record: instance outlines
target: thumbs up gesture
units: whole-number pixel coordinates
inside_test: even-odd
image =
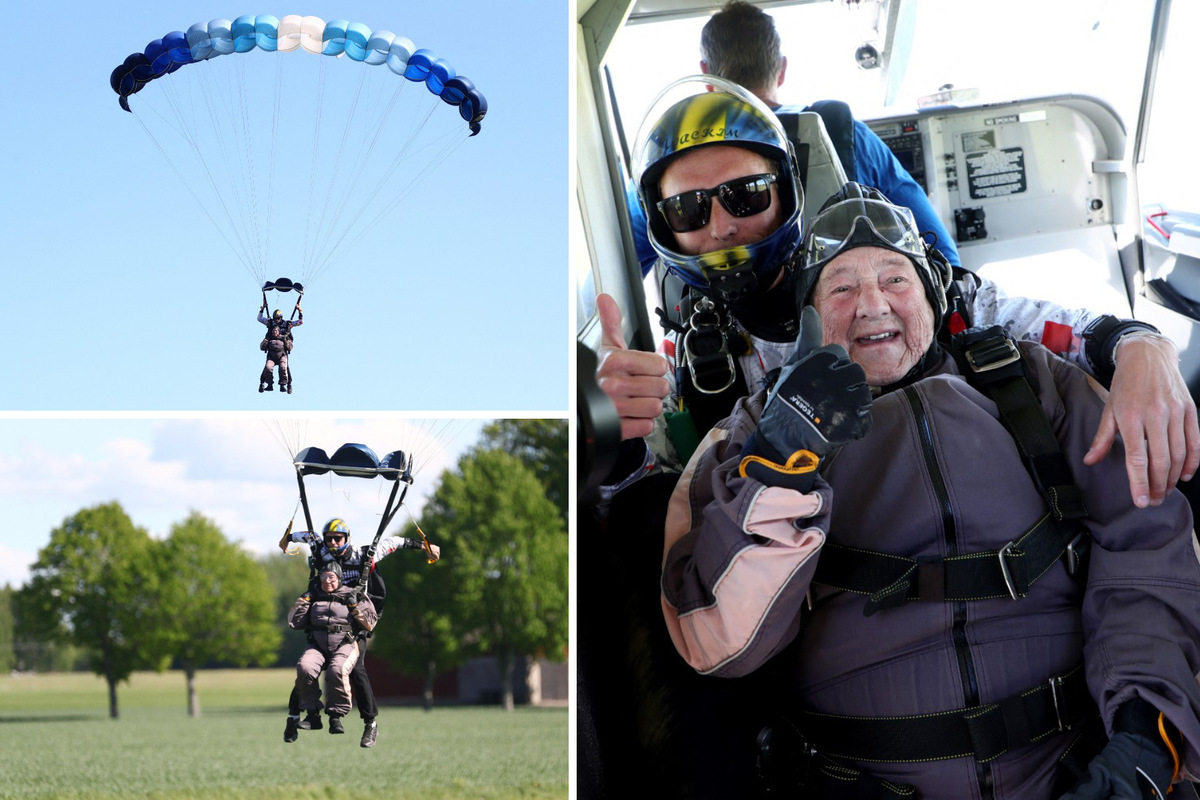
[[[599,294],[597,302],[602,332],[602,340],[597,352],[598,364],[595,377],[598,385],[612,400],[620,418],[622,439],[645,437],[652,432],[655,418],[662,413],[662,401],[671,389],[665,376],[668,366],[666,359],[659,354],[627,348],[623,333],[621,312],[614,299],[606,294]]]
[[[841,345],[822,345],[822,328],[819,316],[811,305],[802,311],[800,331],[795,347],[768,396],[758,428],[743,450],[742,473],[776,485],[791,485],[789,481],[776,480],[774,473],[784,475],[809,474],[809,479],[800,483],[811,485],[811,475],[820,460],[848,442],[862,438],[870,430],[872,397],[863,368],[851,360]]]

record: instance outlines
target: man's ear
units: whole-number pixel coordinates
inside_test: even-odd
[[[787,65],[787,60],[786,56],[781,56],[781,66],[777,81],[777,87],[782,86],[784,82]]]
[[[700,64],[700,68],[701,74],[710,74],[709,68],[707,62],[701,59]],[[714,87],[711,85],[706,85],[706,90],[710,92],[715,91]]]

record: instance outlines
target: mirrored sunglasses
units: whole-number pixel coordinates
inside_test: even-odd
[[[777,182],[777,176],[773,174],[759,174],[734,179],[707,190],[701,189],[684,192],[659,201],[656,206],[673,232],[682,233],[698,230],[706,226],[710,219],[712,198],[716,197],[724,208],[732,215],[739,218],[754,216],[767,210],[771,204],[770,185]]]

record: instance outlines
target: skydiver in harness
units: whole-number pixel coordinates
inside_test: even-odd
[[[386,589],[374,566],[377,561],[400,549],[424,549],[431,564],[440,558],[440,547],[424,540],[395,536],[380,539],[375,547],[355,547],[350,544],[350,529],[343,519],[333,518],[323,525],[319,535],[309,531],[287,532],[278,544],[286,552],[290,542],[304,542],[311,548],[310,562],[313,571],[308,593],[313,592],[323,570],[332,564],[337,566],[346,586],[362,588],[362,595],[371,599],[376,622],[381,613]],[[357,659],[350,665],[347,678],[364,724],[364,731],[360,744],[364,748],[374,747],[377,737],[377,707],[365,665],[365,648],[372,629],[359,625],[353,632],[358,643]],[[320,705],[304,705],[302,688],[298,682],[289,700],[289,715],[285,729],[284,740],[289,743],[297,740],[299,730],[321,730]],[[339,707],[327,709],[330,719],[330,734],[344,733]],[[305,719],[300,719],[300,710],[306,710]]]
[[[311,715],[318,713],[321,706],[318,677],[325,672],[325,703],[331,733],[344,733],[341,720],[350,710],[352,698],[350,674],[362,660],[364,641],[358,634],[371,632],[379,617],[370,597],[355,584],[345,581],[340,562],[331,559],[320,566],[316,584],[298,598],[289,615],[289,627],[306,631],[309,644],[297,664],[296,690],[299,695],[299,705]],[[289,716],[288,729],[294,740],[299,720]]]
[[[303,313],[298,301],[294,310],[299,316],[297,320],[284,319],[282,312],[277,308],[269,319],[266,315],[267,304],[264,293],[264,300],[259,312],[258,321],[268,328],[266,335],[260,344],[260,349],[267,353],[266,362],[260,377],[259,392],[273,391],[273,372],[278,365],[280,392],[292,393],[292,381],[288,361],[288,355],[293,348],[292,328],[303,324]]]

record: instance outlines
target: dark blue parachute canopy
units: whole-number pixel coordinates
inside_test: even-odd
[[[268,281],[263,284],[262,289],[263,292],[270,291],[288,292],[294,290],[302,295],[304,291],[304,287],[302,283],[290,281],[290,279],[281,277],[273,281]]]
[[[219,19],[192,25],[186,32],[174,31],[149,43],[143,52],[135,52],[111,73],[110,84],[124,110],[131,111],[127,99],[149,83],[186,65],[230,54],[244,53],[254,49],[284,52],[300,50],[319,55],[342,56],[372,66],[386,64],[393,73],[413,82],[423,82],[429,91],[456,108],[475,136],[488,107],[486,101],[467,77],[458,76],[450,63],[425,49],[417,49],[410,39],[385,30],[373,31],[364,25],[343,20],[326,21],[314,16],[287,15],[280,19],[270,15],[244,15],[235,20]]]
[[[347,443],[339,447],[331,457],[322,448],[307,447],[296,455],[293,462],[300,475],[318,475],[332,472],[340,476],[369,478],[380,477],[393,481],[407,477],[410,484],[412,463],[402,450],[389,452],[383,459],[379,459],[371,448],[363,444]]]

